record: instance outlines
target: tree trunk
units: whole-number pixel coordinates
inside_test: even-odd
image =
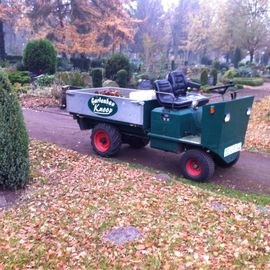
[[[4,36],[3,23],[4,22],[0,21],[0,60],[3,60],[4,59],[6,55],[5,48],[5,43]]]
[[[250,56],[250,63],[253,63],[254,55],[254,50],[250,50],[249,52]]]

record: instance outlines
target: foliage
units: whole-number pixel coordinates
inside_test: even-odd
[[[68,85],[82,87],[86,86],[86,82],[85,82],[87,75],[86,73],[81,73],[80,71],[76,70],[69,72],[61,72],[57,73],[57,78],[60,82],[60,83],[64,85]]]
[[[43,268],[88,269],[179,269],[179,265],[183,265],[187,269],[268,269],[269,257],[267,251],[270,245],[269,232],[269,197],[237,192],[216,185],[204,184],[190,186],[190,182],[169,175],[170,179],[166,181],[160,180],[157,172],[129,166],[119,162],[112,162],[92,156],[88,156],[50,144],[32,141],[30,150],[33,167],[33,186],[15,209],[11,208],[0,212],[1,264],[7,269]],[[120,247],[109,242],[102,241],[102,236],[114,228],[126,226],[130,224],[139,229],[143,237]],[[258,201],[264,203],[265,208],[258,206]],[[202,190],[209,187],[212,191]]]
[[[247,78],[235,77],[233,81],[237,84],[243,85],[254,86],[260,86],[264,84],[264,80],[260,78]]]
[[[78,70],[87,72],[89,70],[90,66],[90,60],[85,57],[81,56],[82,57],[71,57],[70,60],[71,63],[75,69],[79,69]]]
[[[97,59],[92,59],[90,64],[91,66],[91,68],[99,68],[103,67],[104,59],[100,58],[95,58]]]
[[[203,56],[201,59],[201,64],[203,65],[207,65],[208,66],[212,65],[213,61],[207,56]]]
[[[24,63],[27,68],[31,71],[37,74],[47,73],[51,74],[55,73],[56,67],[56,60],[57,62],[56,52],[54,47],[51,42],[45,39],[44,40],[40,39],[41,40],[33,40],[28,42],[24,51],[23,58]]]
[[[116,75],[118,71],[123,69],[127,71],[128,75],[128,79],[129,79],[131,75],[130,68],[130,63],[128,58],[124,55],[120,53],[116,53],[107,58],[105,65],[105,74],[106,78],[114,80],[115,78],[116,80]]]
[[[22,95],[20,94],[25,94],[29,92],[32,88],[31,85],[27,84],[25,84],[23,85],[19,83],[16,83],[12,85],[13,90],[17,93],[18,96]]]
[[[167,49],[168,35],[166,32],[167,23],[166,16],[164,16],[164,9],[161,1],[157,0],[136,0],[136,7],[134,13],[134,17],[141,20],[137,27],[138,29],[135,36],[134,42],[131,46],[132,50],[136,53],[140,55],[143,60],[144,68],[149,72],[153,72],[156,66],[156,64],[159,60],[161,55],[165,55]],[[138,69],[141,64],[140,62],[136,69]],[[178,28],[178,36],[179,34],[179,26]],[[176,37],[172,35],[172,39]]]
[[[31,30],[34,37],[43,38],[47,37],[54,42],[58,52],[63,52],[71,54],[93,54],[98,55],[103,54],[124,45],[128,42],[132,41],[135,33],[135,28],[137,21],[131,18],[127,10],[129,5],[128,1],[116,0],[109,1],[105,0],[88,1],[84,0],[67,1],[55,0],[45,2],[40,0],[36,1],[26,1],[25,8],[23,11],[26,22]]]
[[[216,59],[215,59],[212,64],[213,69],[220,70],[221,69],[221,65],[220,61],[219,61]]]
[[[95,68],[91,70],[92,81],[93,87],[102,87],[102,79],[103,81],[102,69],[100,68]]]
[[[216,85],[218,81],[218,71],[214,68],[213,68],[210,73],[210,75],[213,79],[213,85]]]
[[[208,83],[208,71],[205,69],[204,69],[201,74],[200,77],[200,81],[202,85],[207,85]]]
[[[28,172],[29,168],[28,161],[28,137],[19,103],[17,97],[8,80],[7,75],[0,71],[0,150],[0,186],[10,189],[17,189],[23,187],[28,180]]]
[[[8,60],[4,59],[5,60],[0,59],[0,67],[3,68],[7,68],[11,66],[11,64]]]
[[[239,77],[259,77],[259,75],[258,71],[254,68],[253,68],[250,66],[242,66],[237,69],[237,73]]]
[[[27,71],[14,71],[12,72],[8,72],[8,77],[11,83],[14,84],[16,83],[25,84],[29,83],[31,79],[29,76]]]
[[[54,83],[55,77],[54,75],[43,74],[43,75],[38,76],[36,81],[37,85],[43,87],[50,86]]]
[[[235,68],[238,68],[239,62],[241,61],[242,57],[242,53],[240,48],[238,47],[237,47],[234,52],[233,59],[233,63]]]
[[[118,86],[117,82],[111,80],[107,80],[105,81],[104,81],[102,86],[105,87],[119,87],[119,84]]]
[[[62,72],[67,71],[71,71],[73,69],[73,65],[70,62],[67,57],[61,57],[57,59],[57,71]]]
[[[259,101],[254,104],[252,110],[251,117],[248,128],[246,138],[246,147],[250,149],[255,149],[264,152],[269,152],[270,154],[270,138],[269,134],[270,120],[270,110],[269,112],[270,104],[270,97],[268,96]]]
[[[228,70],[227,70],[224,75],[224,77],[223,75],[224,79],[232,79],[238,76],[238,73],[236,69],[232,68]]]
[[[126,70],[122,69],[123,70],[119,70],[116,75],[116,82],[117,82],[119,86],[124,88],[127,87],[128,79],[128,72]]]
[[[16,65],[16,70],[19,71],[26,71],[27,69],[23,63],[24,62],[18,62]]]

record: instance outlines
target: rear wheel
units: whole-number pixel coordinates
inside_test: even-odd
[[[91,142],[94,152],[99,155],[103,157],[110,157],[115,155],[119,152],[122,142],[121,135],[119,131],[114,127],[112,125],[106,124],[99,124],[94,127],[94,128],[91,135]]]
[[[180,169],[185,178],[195,181],[204,181],[212,177],[214,173],[215,167],[214,161],[210,155],[203,151],[201,150],[193,149],[186,152],[185,152],[181,158]]]
[[[219,157],[215,157],[214,160],[217,165],[223,168],[229,168],[235,165],[238,161],[240,157],[240,152],[239,152],[237,153],[236,153],[234,158],[231,162],[227,163]]]

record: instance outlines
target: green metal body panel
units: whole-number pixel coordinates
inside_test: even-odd
[[[210,150],[227,162],[231,162],[235,157],[236,154],[229,155],[228,157],[224,157],[224,150],[228,147],[239,143],[244,144],[245,136],[248,124],[249,118],[247,114],[247,110],[252,107],[254,97],[250,97],[246,97],[240,98],[234,100],[215,103],[209,104],[203,107],[202,121],[201,126],[201,141],[202,147]],[[224,120],[226,114],[230,114],[230,121],[226,124]],[[210,106],[214,106],[215,110],[214,114],[210,114]]]
[[[150,144],[151,147],[177,153],[177,152],[181,151],[181,138],[192,135],[197,135],[200,131],[200,127],[199,123],[201,114],[201,109],[194,111],[193,109],[171,110],[163,109],[165,108],[161,107],[153,110],[151,114],[151,132],[148,134],[151,139]]]
[[[244,145],[245,136],[249,119],[247,112],[248,108],[252,107],[254,97],[243,97],[243,98],[215,103],[211,103],[202,107],[197,110],[190,109],[174,110],[167,110],[163,108],[157,108],[152,111],[151,115],[151,130],[148,134],[150,138],[150,146],[162,150],[176,153],[182,151],[186,147],[198,147],[209,151],[223,159],[225,162],[229,163],[235,159],[237,153],[227,154],[225,156],[225,148],[228,153],[230,149],[227,148],[239,144]],[[225,118],[226,114],[230,114],[230,121],[225,123]],[[215,113],[211,114],[210,110],[211,106],[215,108]]]

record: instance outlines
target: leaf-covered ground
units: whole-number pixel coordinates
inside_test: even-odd
[[[254,103],[246,137],[246,146],[247,148],[266,152],[270,152],[270,96],[266,97],[262,100]]]
[[[270,237],[269,210],[265,209],[261,210],[254,204],[224,197],[179,182],[158,180],[154,173],[141,169],[136,169],[124,164],[118,164],[91,156],[86,156],[48,144],[34,141],[31,146],[32,178],[25,197],[19,204],[9,209],[0,211],[0,269],[199,269],[270,269]],[[111,228],[133,225],[142,232],[143,238],[122,246],[116,246],[109,242],[102,241],[102,236]]]
[[[59,105],[59,101],[54,98],[50,96],[37,96],[27,95],[20,98],[20,102],[22,107],[26,108],[37,109],[35,108],[53,107],[58,107]]]

